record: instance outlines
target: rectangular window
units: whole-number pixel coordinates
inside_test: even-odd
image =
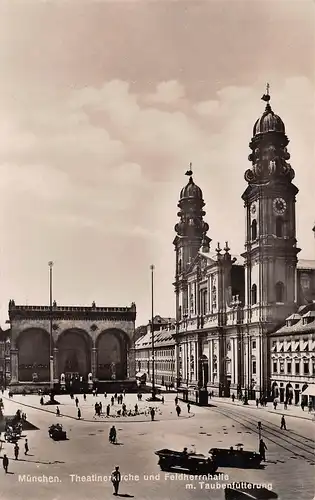
[[[292,369],[291,364],[291,362],[288,362],[287,365],[287,373],[290,374],[291,374]]]
[[[256,361],[253,361],[252,372],[254,376],[256,373]]]
[[[256,349],[256,341],[253,341],[252,344],[252,348],[255,349]]]
[[[278,366],[277,362],[274,362],[273,365],[273,373],[277,373],[278,367]]]
[[[312,366],[313,375],[315,375],[315,361],[314,363],[313,361]]]
[[[295,365],[295,374],[298,374],[296,375],[300,374],[300,364],[298,361]]]
[[[304,374],[307,375],[309,374],[309,364],[310,363],[306,362],[304,364]]]
[[[284,373],[284,363],[280,363],[280,373]]]

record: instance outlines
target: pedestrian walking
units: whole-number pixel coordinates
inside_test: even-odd
[[[75,402],[77,408],[79,404],[79,401],[77,397],[76,396]]]
[[[111,399],[111,404],[113,407],[114,403],[114,396],[112,396]]]
[[[174,402],[175,400],[175,406],[179,405],[178,404],[178,398],[176,395]]]
[[[81,417],[81,411],[79,407],[77,413],[77,417],[80,421]]]
[[[27,455],[29,451],[28,439],[25,439],[24,450],[25,448],[25,455]]]
[[[287,404],[288,404],[286,399],[284,402],[284,410],[287,410]]]
[[[164,400],[165,402],[164,397],[164,396],[162,396],[162,404],[164,404]]]
[[[187,403],[187,410],[189,414],[190,412],[190,403]]]
[[[86,401],[86,394],[84,392],[83,397],[84,401]]]
[[[118,495],[119,487],[121,479],[121,475],[119,470],[119,466],[116,466],[114,470],[111,474],[111,481],[113,485],[114,490],[113,494],[116,496]]]
[[[60,410],[58,406],[56,408],[56,416],[59,417],[60,415]]]
[[[274,408],[275,411],[277,408],[277,400],[274,400],[273,404]]]
[[[18,460],[19,454],[19,447],[17,443],[16,443],[14,447],[14,452],[15,460]]]
[[[109,417],[110,413],[110,405],[108,404],[106,408],[106,416]]]
[[[151,421],[154,421],[155,413],[155,412],[154,408],[151,408],[150,413],[151,417]]]
[[[7,473],[8,473],[9,460],[6,454],[4,454],[2,462],[3,462],[3,468],[6,474]]]
[[[231,397],[233,403],[234,403],[235,397],[235,396],[233,393]]]
[[[265,452],[267,449],[267,447],[263,439],[260,439],[259,448],[259,452],[261,459],[261,461],[266,461],[266,457]]]
[[[176,412],[178,417],[179,417],[181,413],[181,409],[179,405],[177,405],[176,408]]]
[[[281,422],[281,423],[280,429],[283,430],[281,429],[287,430],[286,427],[286,423],[284,415],[282,415]]]
[[[259,405],[259,400],[257,397],[256,402],[256,406],[258,409]]]

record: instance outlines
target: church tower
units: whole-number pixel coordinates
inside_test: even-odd
[[[269,85],[267,85],[267,92],[262,98],[266,103],[265,110],[254,126],[253,135],[249,146],[252,151],[249,158],[253,166],[244,173],[248,186],[243,195],[246,222],[245,249],[243,256],[245,260],[245,322],[248,326],[245,341],[244,351],[245,383],[252,395],[255,390],[257,395],[268,394],[270,377],[270,355],[269,334],[295,310],[297,297],[296,282],[297,255],[300,250],[297,248],[295,207],[298,190],[292,182],[296,174],[288,162],[290,155],[286,148],[289,142],[285,132],[285,126],[280,117],[275,114],[270,105]]]
[[[178,216],[180,220],[175,226],[176,236],[173,242],[176,254],[175,289],[177,300],[177,320],[180,321],[188,309],[188,303],[187,286],[185,276],[186,271],[197,255],[201,247],[205,250],[209,249],[210,239],[206,234],[209,228],[208,224],[203,219],[205,213],[203,209],[204,205],[203,195],[201,189],[194,183],[192,175],[191,164],[190,169],[185,174],[190,177],[187,185],[181,191],[178,206],[179,209]]]
[[[295,206],[298,190],[292,182],[295,175],[294,171],[287,161],[290,157],[287,148],[289,141],[285,133],[285,127],[281,118],[274,113],[270,105],[269,85],[267,92],[262,98],[266,103],[265,111],[255,124],[253,131],[253,137],[249,145],[252,151],[248,158],[252,163],[252,168],[246,171],[245,176],[248,186],[242,197],[245,203],[246,223],[245,259],[246,277],[246,296],[245,305],[249,310],[249,321],[283,321],[294,307],[296,299],[296,270],[298,249],[296,245],[296,221]]]

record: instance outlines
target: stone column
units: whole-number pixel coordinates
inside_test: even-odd
[[[59,379],[58,359],[58,348],[54,347],[53,349],[53,353],[54,371],[53,377],[54,379],[54,383],[58,383]]]
[[[130,379],[135,379],[136,373],[136,354],[135,347],[133,346],[127,350],[127,377],[130,381]]]
[[[209,340],[209,344],[208,359],[208,369],[209,373],[208,378],[208,384],[212,384],[213,382],[213,341],[211,340]]]
[[[11,348],[10,354],[11,356],[11,383],[17,383],[18,381],[18,349],[14,348]]]
[[[96,347],[92,347],[91,354],[91,371],[93,379],[97,378],[97,349]]]
[[[200,382],[199,379],[199,356],[198,341],[194,341],[193,346],[194,344],[194,380],[196,383],[197,381],[198,387]]]

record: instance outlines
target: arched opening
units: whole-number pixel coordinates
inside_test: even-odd
[[[46,382],[50,380],[49,371],[50,345],[50,340],[48,332],[41,329],[31,328],[21,332],[17,340],[18,356],[18,379],[22,382],[31,382],[29,381],[38,382]]]
[[[274,398],[272,399],[279,398],[279,388],[277,382],[273,382],[271,389],[272,391],[272,398]]]
[[[254,305],[257,303],[257,288],[256,284],[253,284],[251,288],[251,304]]]
[[[63,332],[59,338],[57,343],[58,351],[58,374],[60,379],[61,374],[64,374],[67,382],[70,379],[83,377],[84,380],[86,380],[91,370],[91,341],[87,333],[82,330],[70,329]]]
[[[100,380],[124,380],[127,376],[127,356],[129,340],[127,336],[123,331],[114,329],[106,330],[99,335],[97,342],[97,351],[98,355],[97,368],[97,378]]]
[[[279,303],[283,303],[284,301],[284,284],[281,282],[277,282],[275,286],[276,298],[276,302]]]
[[[276,220],[276,236],[279,237],[283,237],[284,233],[284,223],[282,218],[281,217],[277,217]]]
[[[256,240],[257,238],[257,222],[255,218],[252,222],[251,227],[251,238],[252,240]]]
[[[289,383],[286,385],[285,394],[285,398],[288,403],[288,404],[292,404],[292,402],[294,395],[294,391],[293,387],[291,383]]]

